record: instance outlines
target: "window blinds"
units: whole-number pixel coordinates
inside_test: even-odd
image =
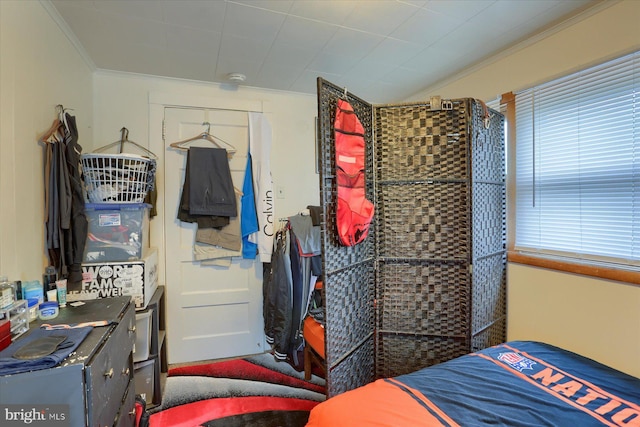
[[[640,51],[632,54],[542,85],[524,91],[516,95],[516,225],[515,250],[582,260],[610,262],[640,266]]]

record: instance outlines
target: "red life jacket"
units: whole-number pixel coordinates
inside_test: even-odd
[[[334,126],[335,132],[336,172],[338,197],[337,202],[337,229],[340,242],[346,246],[353,246],[361,242],[367,237],[369,228],[374,214],[374,205],[365,197],[365,150],[364,129],[353,109],[347,101],[340,99],[338,101]]]

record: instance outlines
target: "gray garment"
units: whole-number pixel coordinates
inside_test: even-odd
[[[184,222],[197,223],[198,227],[209,228],[220,228],[229,224],[229,216],[207,215],[191,215],[189,211],[190,201],[189,202],[190,186],[190,156],[187,156],[185,174],[178,213],[177,218]]]
[[[313,226],[313,222],[311,216],[299,214],[288,218],[292,230],[298,240],[298,243],[302,252],[301,256],[306,256],[321,255],[321,232],[319,226]]]
[[[188,153],[190,166],[189,177],[189,214],[194,215],[213,215],[233,217],[238,216],[237,203],[226,150],[217,148],[191,147]]]

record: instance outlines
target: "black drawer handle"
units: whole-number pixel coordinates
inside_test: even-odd
[[[104,375],[107,378],[112,378],[113,376],[113,368],[110,368],[109,371],[105,372]]]

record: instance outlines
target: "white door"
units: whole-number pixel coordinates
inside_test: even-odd
[[[174,108],[164,109],[165,136],[164,141],[164,210],[167,329],[167,357],[170,364],[247,355],[264,352],[264,339],[262,309],[262,264],[257,260],[246,260],[235,257],[229,267],[207,266],[198,261],[194,261],[193,250],[197,225],[177,220],[178,207],[184,179],[187,152],[170,147],[171,143],[199,135],[207,129],[203,122],[210,123],[210,133],[233,145],[237,151],[229,161],[234,186],[241,191],[247,157],[248,139],[248,115],[246,111]],[[213,146],[207,140],[190,142],[187,146]]]

